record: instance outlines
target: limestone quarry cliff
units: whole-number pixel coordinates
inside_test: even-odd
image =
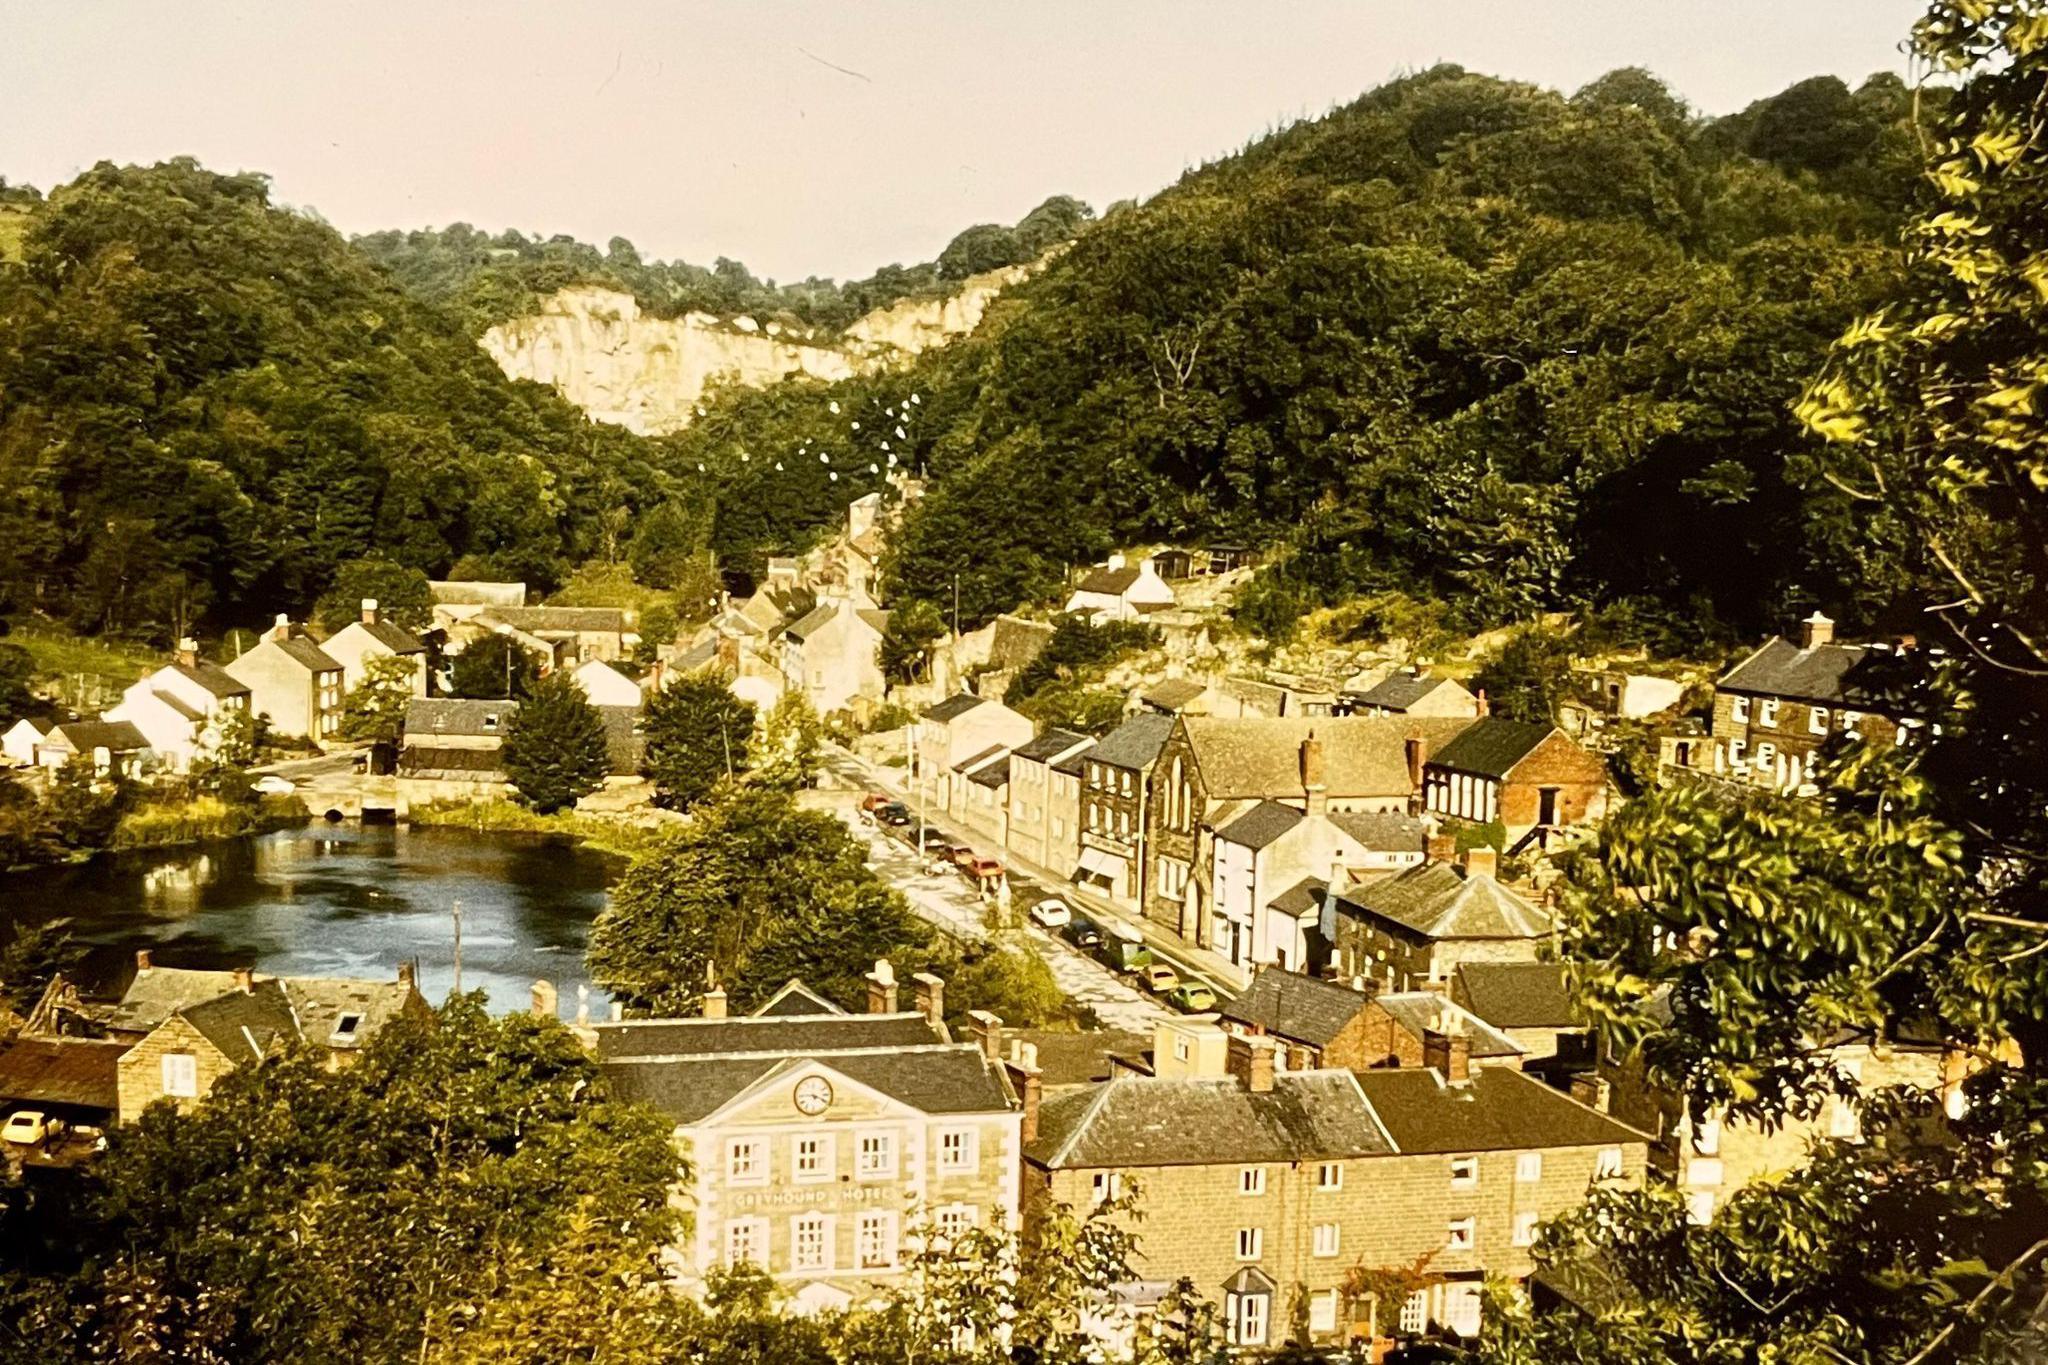
[[[1035,268],[1026,264],[968,278],[957,292],[940,299],[907,299],[859,318],[834,345],[821,342],[772,322],[764,326],[751,317],[721,318],[697,312],[670,319],[644,314],[633,295],[602,286],[570,286],[547,298],[537,314],[508,320],[489,329],[479,343],[509,377],[548,384],[594,418],[643,434],[669,433],[688,425],[707,388],[716,380],[761,387],[799,373],[829,381],[888,364],[976,329],[994,297]]]

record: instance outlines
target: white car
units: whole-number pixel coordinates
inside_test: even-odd
[[[50,1135],[50,1124],[46,1114],[40,1111],[28,1110],[18,1110],[7,1118],[4,1127],[0,1127],[0,1139],[8,1143],[26,1146],[39,1146]]]
[[[1033,922],[1048,930],[1057,929],[1068,924],[1072,918],[1072,911],[1064,902],[1056,898],[1048,898],[1033,905],[1028,913]]]
[[[258,794],[285,796],[294,794],[297,789],[295,784],[288,779],[276,774],[266,774],[253,782],[253,788]]]

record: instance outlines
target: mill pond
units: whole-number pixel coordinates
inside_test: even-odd
[[[0,919],[8,923],[67,918],[73,938],[90,951],[80,973],[89,986],[120,988],[124,964],[145,947],[161,965],[218,968],[248,965],[265,974],[377,978],[395,975],[400,961],[417,960],[422,992],[437,1003],[454,984],[454,907],[460,904],[462,986],[485,990],[494,1012],[524,1008],[536,978],[556,984],[565,1015],[575,1008],[587,934],[622,863],[557,838],[436,828],[319,823],[256,837],[158,853],[108,856],[83,865],[0,876]],[[593,1009],[603,1006],[603,994],[591,989]]]

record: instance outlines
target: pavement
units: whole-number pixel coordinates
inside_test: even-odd
[[[1206,983],[1221,1001],[1235,997],[1242,978],[1227,962],[1204,950],[1190,947],[1164,930],[1041,867],[1022,862],[1003,849],[991,848],[946,818],[927,812],[924,823],[950,840],[986,852],[1006,865],[1012,907],[1027,940],[1041,953],[1065,993],[1091,1006],[1106,1026],[1147,1031],[1170,1010],[1092,957],[1023,919],[1029,906],[1054,895],[1099,923],[1116,922],[1141,933],[1155,958],[1172,965],[1183,980]],[[926,918],[962,933],[971,924],[973,937],[986,937],[988,906],[963,878],[950,871],[931,878],[920,871],[922,861],[909,846],[909,833],[901,840],[859,820],[856,793],[877,790],[904,797],[901,772],[873,765],[837,746],[827,746],[823,768],[848,794],[844,816],[870,836],[877,867]]]

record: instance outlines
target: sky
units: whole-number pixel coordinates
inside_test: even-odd
[[[146,163],[186,153],[217,170],[269,173],[277,200],[314,211],[346,233],[455,223],[633,241],[643,255],[703,262],[729,255],[765,277],[863,276],[884,263],[929,260],[965,225],[1014,221],[1051,194],[1073,193],[1097,207],[1152,194],[1191,167],[1396,76],[1443,61],[1569,91],[1615,66],[1648,66],[1702,112],[1727,113],[1810,75],[1908,71],[1900,46],[1924,0],[1041,0],[1028,4],[988,0],[529,0],[303,3],[134,0],[0,0],[0,176],[48,189],[102,159]]]

